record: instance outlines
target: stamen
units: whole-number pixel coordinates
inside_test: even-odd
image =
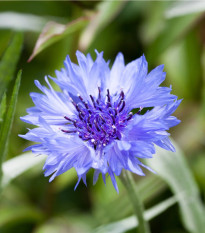
[[[103,115],[99,115],[99,116],[104,123],[106,122],[102,116]]]
[[[89,108],[87,102],[85,102],[83,98],[79,95],[78,96],[81,101],[85,106],[87,109]]]
[[[133,113],[131,113],[133,112],[129,113],[129,117],[125,120],[129,121],[133,116]]]
[[[103,127],[103,124],[100,128],[102,129],[106,136],[107,131],[106,133],[106,131]]]
[[[111,116],[112,120],[115,125],[115,118],[112,114]]]
[[[125,92],[121,91],[120,96],[121,96],[121,100],[119,102],[117,106],[118,108],[121,104],[123,100],[124,102],[124,93]]]
[[[78,112],[83,114],[82,110],[80,109],[78,104],[76,104],[76,109]]]
[[[85,120],[84,119],[81,112],[79,113],[79,117],[81,120]]]
[[[114,107],[115,116],[117,116],[117,111]]]
[[[140,114],[143,108],[144,107],[140,107],[139,112],[138,110],[137,114]]]
[[[99,95],[98,94],[98,99],[101,99],[101,91],[100,87],[98,87]]]
[[[94,120],[94,123],[97,130],[100,131],[100,130],[97,124],[96,120]]]
[[[94,107],[96,108],[96,105],[94,99],[92,95],[90,95],[90,97],[92,101]]]
[[[107,107],[113,107],[112,106],[110,102],[107,102],[107,106],[108,105]]]
[[[108,102],[111,106],[111,100],[110,96],[109,89],[107,89],[107,94]]]
[[[74,120],[73,125],[77,128],[78,128],[77,124]]]
[[[76,121],[69,118],[66,116],[64,116],[65,119],[74,123]]]
[[[122,98],[120,99],[124,100],[124,92],[122,90],[120,94]]]
[[[84,99],[78,94],[79,99],[83,102],[84,102]]]
[[[86,127],[89,133],[92,133],[92,129],[88,123],[87,122]]]
[[[120,113],[124,108],[125,106],[125,101],[124,100],[120,101],[122,102],[122,105],[120,109],[119,110]]]
[[[72,104],[76,107],[76,104],[72,98],[70,96],[70,100]]]
[[[96,150],[108,145],[114,140],[121,140],[122,135],[121,134],[122,128],[126,127],[126,126],[133,115],[132,113],[127,114],[125,110],[125,93],[121,90],[116,101],[113,106],[111,102],[112,98],[109,89],[107,89],[106,96],[102,96],[102,88],[98,86],[98,97],[95,98],[94,96],[90,95],[91,103],[84,100],[82,96],[78,95],[79,103],[74,102],[72,98],[69,98],[77,111],[77,116],[75,116],[76,121],[66,116],[63,117],[67,120],[75,127],[71,130],[66,130],[62,129],[61,131],[65,133],[77,133],[79,137],[84,141],[88,141],[92,146]],[[141,106],[138,114],[141,112],[142,108]],[[104,97],[106,97],[106,101],[104,103]]]
[[[61,129],[62,132],[69,133],[76,133],[78,131],[74,130],[65,130]]]

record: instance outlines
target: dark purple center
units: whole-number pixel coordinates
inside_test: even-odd
[[[99,94],[96,100],[91,94],[90,97],[92,104],[85,102],[83,98],[79,95],[80,103],[76,104],[72,99],[72,102],[76,109],[78,113],[75,119],[71,119],[66,116],[64,118],[70,122],[74,126],[74,130],[70,131],[66,130],[62,130],[63,132],[68,133],[77,133],[81,139],[85,141],[89,141],[94,148],[95,149],[99,149],[109,144],[114,140],[120,140],[122,131],[126,126],[128,122],[132,117],[132,113],[128,113],[125,109],[125,96],[122,90],[117,101],[113,102],[108,88],[106,98],[102,98],[101,93],[102,95],[100,88],[98,88]]]

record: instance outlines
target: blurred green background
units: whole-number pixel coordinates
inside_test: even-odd
[[[7,70],[15,66],[14,79],[6,86],[7,102],[7,108],[9,108],[17,70],[22,69],[22,79],[5,161],[13,161],[11,166],[5,163],[5,168],[12,172],[22,166],[22,171],[17,172],[1,190],[0,209],[0,233],[7,233],[31,233],[117,232],[135,232],[135,221],[127,218],[133,214],[132,209],[123,186],[118,179],[120,192],[118,196],[108,178],[106,187],[100,178],[96,185],[92,187],[92,171],[88,176],[88,188],[81,183],[75,192],[74,188],[77,178],[75,171],[71,170],[58,177],[51,183],[43,176],[42,161],[30,165],[20,156],[18,160],[11,160],[22,154],[23,149],[32,144],[20,138],[17,134],[25,134],[30,126],[19,120],[20,116],[26,115],[26,108],[34,106],[28,94],[33,91],[39,92],[33,83],[36,78],[43,84],[45,75],[55,76],[55,70],[60,69],[67,54],[76,62],[75,51],[78,49],[95,57],[94,49],[104,52],[105,59],[113,62],[119,50],[124,54],[126,64],[144,53],[147,59],[150,70],[163,63],[168,77],[163,85],[173,87],[172,93],[184,99],[175,114],[182,122],[170,132],[179,148],[176,154],[167,153],[162,161],[149,160],[149,165],[157,171],[157,175],[146,172],[147,177],[135,177],[137,187],[148,210],[154,206],[159,207],[148,213],[152,232],[157,233],[175,233],[194,232],[201,233],[205,232],[205,213],[204,209],[205,193],[205,50],[205,3],[194,1],[190,2],[182,1],[104,1],[42,1],[8,2],[0,1],[0,54],[2,61],[7,50],[15,44],[9,59]],[[43,28],[45,41],[41,49],[28,64],[27,62],[32,53]],[[4,76],[0,69],[0,85],[3,85]],[[28,154],[29,158],[38,161],[34,156]],[[17,66],[12,63],[13,59],[18,61]],[[159,150],[159,160],[163,153]],[[23,41],[21,46],[22,33]]]

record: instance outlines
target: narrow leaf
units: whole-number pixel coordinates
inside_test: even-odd
[[[173,83],[173,89],[178,96],[187,100],[190,99],[194,100],[194,99],[198,100],[201,96],[201,92],[198,91],[201,87],[202,79],[201,49],[201,45],[198,40],[198,36],[195,31],[187,34],[185,38],[172,46],[163,53],[160,59],[165,65],[167,74],[169,79],[168,82]]]
[[[6,95],[4,92],[0,105],[0,125],[2,123],[6,108]]]
[[[137,227],[138,226],[138,222],[135,215],[122,220],[102,226],[94,230],[93,233],[105,233],[103,232],[110,233],[122,233],[127,232],[127,231]],[[172,197],[160,203],[146,211],[145,212],[145,219],[148,221],[152,219],[165,211],[177,202],[177,198],[176,197]]]
[[[95,195],[95,207],[93,213],[94,216],[98,219],[99,219],[99,222],[104,223],[104,224],[116,221],[120,219],[122,219],[129,215],[132,211],[133,208],[129,199],[125,192],[120,191],[119,195],[113,197],[108,195],[112,195],[106,191],[110,188],[112,184],[109,184],[109,180],[106,186],[107,186],[105,191],[104,187],[100,187],[99,191],[94,189]],[[144,177],[137,182],[136,183],[136,187],[138,190],[142,199],[142,200],[145,204],[151,200],[152,200],[166,189],[167,186],[165,182],[157,176],[153,174]],[[105,184],[98,183],[97,190],[99,187],[99,185],[103,185]],[[120,181],[117,183],[120,185]]]
[[[73,33],[79,30],[85,26],[88,22],[89,18],[87,17],[81,17],[65,25],[54,22],[48,22],[45,26],[37,41],[34,49],[28,61],[29,62],[38,54],[43,50],[49,46],[63,38],[69,34]]]
[[[148,161],[149,166],[153,168],[157,172],[160,177],[166,181],[178,199],[179,204],[182,217],[183,223],[186,229],[190,232],[201,232],[202,229],[205,229],[205,223],[204,219],[205,211],[199,197],[199,191],[197,185],[189,168],[182,152],[176,144],[174,143],[176,150],[176,154],[157,147],[157,155],[152,159]]]
[[[17,100],[19,88],[20,87],[21,75],[21,73],[23,72],[19,71],[15,84],[11,98],[10,102],[9,107],[6,114],[5,115],[4,122],[3,122],[0,134],[0,169],[2,169],[1,167],[4,159],[7,152],[8,142],[14,117]],[[1,175],[0,173],[0,177],[1,179]]]
[[[19,206],[19,204],[17,208],[12,207],[14,206],[6,207],[1,207],[0,212],[0,228],[1,228],[6,225],[11,225],[15,222],[30,222],[39,223],[43,218],[44,217],[41,211],[34,207],[30,206],[25,206],[25,202],[24,205]]]
[[[126,2],[127,1],[104,1],[98,4],[97,14],[93,17],[95,17],[90,23],[81,36],[79,44],[80,49],[82,50],[86,50],[92,42],[97,34],[108,24],[115,18],[122,9]]]
[[[183,17],[174,18],[166,21],[166,23],[163,29],[156,39],[152,42],[148,48],[147,55],[148,60],[152,60],[153,57],[157,57],[160,55],[173,44],[176,42],[178,42],[183,38],[185,34],[189,32],[198,22],[200,15],[196,14],[192,15],[187,15]]]
[[[2,181],[2,185],[3,187],[7,185],[12,180],[36,165],[42,163],[45,159],[46,156],[40,155],[42,156],[33,156],[35,155],[31,152],[28,152],[21,155],[15,157],[3,163],[2,168],[3,174]]]
[[[22,33],[17,33],[12,40],[10,45],[9,45],[2,58],[0,65],[0,100],[4,92],[7,87],[8,83],[12,80],[14,72],[16,68],[16,65],[18,61],[20,54],[22,46],[23,41],[23,37]]]
[[[168,18],[172,18],[181,16],[185,15],[190,14],[201,12],[204,12],[205,8],[205,2],[203,1],[187,1],[185,2],[174,2],[174,4],[165,12],[165,16]]]
[[[22,31],[32,31],[37,32],[41,31],[47,20],[43,17],[31,14],[27,14],[14,12],[3,12],[1,13],[0,14],[0,28],[10,29]]]

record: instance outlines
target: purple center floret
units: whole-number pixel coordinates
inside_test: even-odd
[[[77,133],[81,139],[85,141],[89,141],[95,150],[103,147],[109,144],[114,140],[120,140],[122,136],[121,134],[124,127],[125,128],[128,122],[132,117],[132,112],[128,113],[125,109],[125,96],[122,90],[120,94],[118,100],[113,103],[110,95],[109,88],[107,91],[106,98],[103,98],[100,87],[98,90],[98,97],[96,100],[91,94],[90,97],[92,104],[90,104],[84,100],[80,95],[79,97],[80,101],[77,105],[71,98],[71,100],[76,109],[78,114],[76,119],[72,119],[66,116],[64,118],[70,122],[74,126],[74,130],[62,130],[63,132],[68,133]]]

